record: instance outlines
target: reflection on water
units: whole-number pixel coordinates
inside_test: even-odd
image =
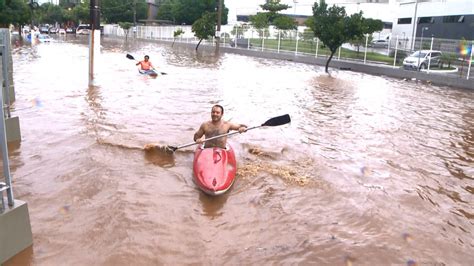
[[[11,260],[5,265],[78,265],[223,264],[367,264],[374,265],[418,263],[423,264],[474,265],[471,254],[473,225],[474,96],[472,92],[439,87],[357,73],[333,70],[330,77],[318,66],[226,54],[216,57],[212,50],[195,52],[194,48],[176,47],[161,43],[104,39],[102,53],[98,56],[96,86],[88,86],[87,37],[66,36],[53,43],[16,47],[13,53],[17,99],[12,111],[21,121],[22,143],[9,148],[16,198],[28,201],[35,245]],[[288,113],[293,118],[290,125],[257,129],[230,138],[238,161],[237,179],[231,190],[219,197],[210,197],[201,192],[192,181],[192,164],[194,147],[183,148],[171,154],[144,150],[145,144],[174,145],[191,142],[193,134],[202,122],[209,119],[209,107],[218,103],[225,107],[225,119],[250,125],[260,125],[269,118]],[[140,75],[133,61],[126,58],[128,52],[138,59],[148,53],[153,64],[168,75],[150,79]]]

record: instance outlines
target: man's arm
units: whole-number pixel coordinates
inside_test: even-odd
[[[137,62],[136,64],[137,66],[140,65],[141,62]]]
[[[242,133],[246,131],[247,130],[247,126],[243,124],[238,124],[230,123],[229,131],[231,130],[235,130],[240,132],[238,133]]]
[[[205,131],[204,130],[205,124],[203,123],[198,130],[194,135],[193,140],[196,142],[201,139],[204,135]]]

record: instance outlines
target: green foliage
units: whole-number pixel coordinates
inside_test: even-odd
[[[281,4],[280,1],[281,0],[267,0],[265,4],[261,5],[260,5],[262,9],[267,11],[269,12],[265,12],[267,15],[268,20],[270,24],[273,24],[274,20],[278,18],[276,17],[282,16],[277,12],[290,8],[290,6],[285,4]]]
[[[260,37],[266,36],[267,29],[269,25],[269,22],[267,13],[257,13],[256,15],[250,16],[250,21],[252,25],[257,31]]]
[[[197,50],[200,44],[203,39],[207,39],[215,35],[216,17],[215,13],[206,12],[203,16],[194,22],[192,26],[192,32],[194,32],[195,36],[200,40],[196,47],[196,51]]]
[[[180,27],[178,30],[177,28],[176,32],[175,30],[173,34],[174,37],[172,45],[173,47],[176,39],[176,38],[185,33],[184,32]]]
[[[297,25],[295,20],[293,18],[283,15],[278,14],[274,20],[273,19],[273,24],[277,29],[284,30],[292,30],[297,29]]]
[[[72,11],[73,17],[77,24],[84,23],[89,23],[90,19],[90,15],[89,8],[90,4],[89,0],[84,0],[84,2],[81,2],[79,5],[75,6],[73,10]]]
[[[134,24],[130,22],[118,22],[119,26],[125,31],[125,38],[127,41],[129,32],[130,29]]]
[[[176,38],[185,33],[184,32],[181,28],[178,28],[175,32],[174,30],[173,36],[174,34],[174,38]]]
[[[442,68],[444,64],[448,64],[448,68],[450,68],[452,63],[456,61],[457,59],[457,54],[455,53],[443,53],[441,56],[441,68]]]
[[[309,28],[306,28],[302,34],[301,34],[300,38],[304,41],[311,41],[313,40],[315,36],[313,31]]]
[[[60,6],[50,3],[43,3],[36,12],[37,16],[38,22],[42,24],[52,24],[56,22],[60,23],[64,22],[64,11]]]
[[[145,19],[147,15],[147,5],[145,0],[135,0],[137,4],[134,4],[134,1],[126,0],[101,0],[101,18],[108,23],[118,23],[119,21],[126,22],[133,22],[134,16],[134,8],[136,11],[136,16],[137,20]]]
[[[128,30],[134,25],[133,23],[129,22],[118,22],[119,26],[123,29],[127,31]]]
[[[26,2],[22,0],[0,0],[0,25],[7,28],[9,24],[23,25],[29,22],[31,18],[31,14],[30,9]]]
[[[374,20],[367,20],[362,17],[362,12],[357,13],[347,16],[345,8],[336,6],[328,7],[324,0],[320,0],[320,3],[315,3],[313,7],[313,18],[307,21],[307,25],[312,29],[315,34],[329,49],[331,53],[327,61],[325,71],[328,72],[328,66],[334,54],[341,45],[352,40],[363,38],[363,34],[368,34],[383,28],[384,25]]]
[[[397,50],[397,55],[396,53],[397,58],[396,59],[396,63],[398,64],[402,63],[404,58],[406,58],[409,54],[409,53],[403,50]],[[395,56],[395,50],[390,50],[389,57],[394,58]]]
[[[166,20],[170,21],[175,22],[174,14],[173,9],[174,1],[172,0],[165,0],[159,5],[157,13],[157,18],[161,20]]]
[[[180,24],[191,25],[196,21],[202,17],[205,12],[211,13],[215,13],[217,10],[217,0],[165,0],[159,7],[157,18],[159,19],[172,21],[176,24]],[[222,9],[221,24],[227,24],[228,8],[226,8],[224,3],[222,3]]]

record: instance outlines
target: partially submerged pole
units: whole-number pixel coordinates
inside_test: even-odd
[[[90,16],[91,26],[90,24],[91,31],[89,36],[90,40],[89,47],[89,85],[93,85],[94,81],[94,67],[95,63],[94,59],[97,51],[98,53],[100,46],[100,15],[99,0],[90,0]]]

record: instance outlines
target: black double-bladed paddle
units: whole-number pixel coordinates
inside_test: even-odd
[[[134,58],[131,54],[127,54],[126,57],[131,60],[136,60],[134,61],[140,62]],[[158,72],[163,75],[167,75],[167,73],[165,72]],[[154,67],[153,69],[155,70]]]
[[[268,120],[264,123],[260,125],[247,128],[247,132],[249,130],[267,126],[278,126],[286,124],[291,122],[291,117],[287,114],[284,115],[276,117],[274,117]],[[163,148],[167,151],[173,152],[177,150],[182,148],[187,147],[194,145],[199,144],[198,142],[191,142],[193,143],[189,143],[177,146],[167,146]],[[238,131],[234,131],[232,132],[223,134],[208,138],[202,141],[203,142],[209,141],[212,140],[223,137],[228,136],[234,135],[239,133]]]

